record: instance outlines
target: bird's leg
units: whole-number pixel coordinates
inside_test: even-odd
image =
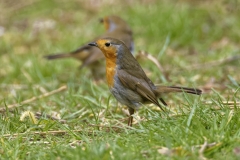
[[[128,108],[130,116],[129,115],[128,126],[132,126],[133,118],[133,116],[132,116],[134,113],[134,109],[132,108]]]

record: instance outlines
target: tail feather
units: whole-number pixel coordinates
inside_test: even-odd
[[[164,106],[167,106],[167,103],[161,98],[158,99],[163,103]]]
[[[202,93],[203,92],[199,89],[193,88],[182,87],[172,86],[157,86],[157,87],[156,91],[159,95],[163,93],[178,92],[184,92],[192,94],[201,95]]]
[[[49,60],[57,59],[70,57],[72,56],[68,53],[60,53],[62,54],[57,54],[44,56],[44,58],[45,58]]]

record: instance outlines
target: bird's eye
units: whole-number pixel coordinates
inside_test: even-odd
[[[108,42],[104,44],[106,45],[104,46],[109,47],[110,45],[110,43]]]

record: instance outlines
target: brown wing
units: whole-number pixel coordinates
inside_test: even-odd
[[[140,79],[135,77],[127,72],[123,70],[119,70],[118,73],[118,77],[123,85],[131,90],[136,92],[144,99],[153,103],[158,106],[163,110],[163,109],[160,105],[157,99],[157,98],[152,90],[152,88],[150,87],[148,82],[143,79]]]

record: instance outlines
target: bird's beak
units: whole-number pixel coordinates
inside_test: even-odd
[[[87,45],[93,46],[97,46],[96,47],[98,46],[96,42],[92,42]]]

